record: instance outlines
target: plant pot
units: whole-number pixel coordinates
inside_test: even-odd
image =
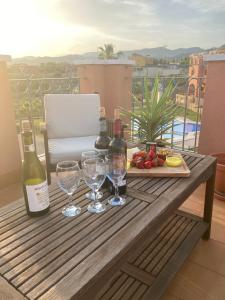
[[[217,158],[216,176],[215,183],[215,197],[220,200],[225,201],[225,153],[213,153],[212,156]]]

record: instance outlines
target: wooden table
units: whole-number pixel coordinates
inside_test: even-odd
[[[82,212],[78,217],[70,218],[65,218],[61,213],[62,208],[67,201],[66,195],[61,192],[54,183],[50,186],[51,210],[48,215],[38,218],[31,218],[26,215],[23,199],[17,201],[5,207],[0,210],[0,271],[3,283],[9,288],[11,293],[15,292],[15,299],[20,299],[17,295],[31,299],[87,299],[114,299],[159,299],[168,284],[200,238],[208,239],[210,235],[216,160],[212,157],[184,153],[183,157],[191,170],[191,176],[187,178],[128,178],[127,204],[123,207],[112,207],[107,204],[107,211],[99,215],[90,214],[86,209],[88,202],[85,198],[85,194],[89,189],[84,185],[80,186],[74,197],[76,203],[83,207]],[[206,181],[206,192],[203,219],[177,210],[184,201],[201,183]],[[109,194],[105,190],[103,200],[106,204]]]

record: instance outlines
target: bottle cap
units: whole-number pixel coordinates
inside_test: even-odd
[[[120,110],[121,109],[118,108],[114,109],[114,119],[120,119]]]
[[[22,131],[25,132],[30,132],[31,130],[30,121],[28,120],[22,120],[22,124],[21,122],[22,126]]]
[[[106,115],[105,111],[105,107],[102,107],[102,105],[99,109],[100,118],[101,117],[105,117],[105,113]]]

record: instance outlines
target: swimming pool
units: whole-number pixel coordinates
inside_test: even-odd
[[[173,138],[179,139],[182,135],[183,137],[184,127],[184,122],[181,122],[176,120],[175,122],[174,120],[173,134]],[[190,122],[186,122],[188,123],[185,123],[185,135],[192,132],[200,131],[200,129],[201,125],[199,124],[194,123]],[[170,132],[168,133],[163,135],[163,138],[171,138],[172,134],[172,132]]]
[[[174,121],[173,134],[173,139],[178,141],[182,139],[184,130],[184,122],[177,120]],[[188,134],[193,132],[194,134],[196,131],[200,131],[200,129],[201,125],[190,121],[185,123],[185,135],[189,135]],[[164,134],[163,134],[162,138],[165,139],[171,139],[172,135],[172,128],[168,133]],[[134,130],[137,130],[137,125],[134,125]]]

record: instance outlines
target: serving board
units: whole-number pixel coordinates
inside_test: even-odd
[[[131,167],[127,169],[127,175],[130,176],[134,176],[153,177],[189,177],[190,175],[190,171],[186,163],[182,157],[180,154],[180,156],[183,161],[181,165],[177,167],[168,167],[165,162],[164,165],[159,167],[154,167],[150,169],[139,169],[135,167]]]

